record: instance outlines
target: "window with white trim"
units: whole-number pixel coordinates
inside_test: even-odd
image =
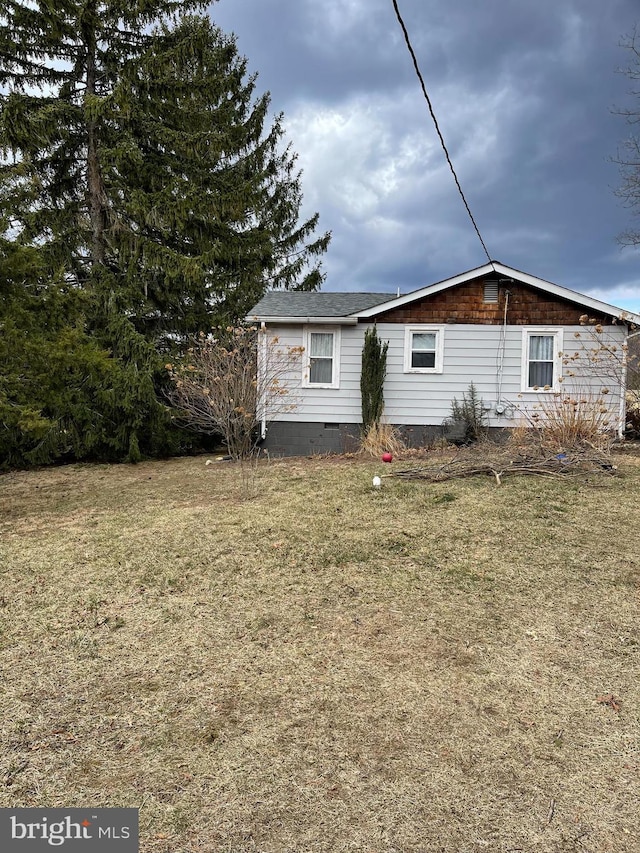
[[[523,329],[522,391],[553,391],[558,390],[562,371],[561,353],[562,343],[562,330],[554,330],[542,328]]]
[[[306,327],[304,336],[305,362],[303,380],[303,386],[308,387],[339,388],[339,328],[330,328],[320,327],[314,328]]]
[[[405,328],[404,372],[415,373],[442,373],[443,365],[443,351],[444,329],[439,326],[414,326]]]

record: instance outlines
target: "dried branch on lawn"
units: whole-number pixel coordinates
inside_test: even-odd
[[[403,479],[423,479],[432,482],[442,482],[481,475],[488,475],[494,477],[498,486],[507,476],[532,476],[557,477],[563,479],[591,474],[615,474],[617,469],[609,462],[609,457],[594,447],[568,454],[559,454],[537,457],[528,451],[506,454],[497,450],[484,456],[477,454],[461,457],[457,456],[442,463],[414,467],[400,471],[395,471],[383,476]]]

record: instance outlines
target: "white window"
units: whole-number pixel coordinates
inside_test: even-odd
[[[308,387],[339,388],[339,354],[340,332],[339,328],[306,327],[304,337],[305,361],[303,379],[303,386]]]
[[[555,391],[559,388],[562,371],[561,353],[562,345],[562,330],[555,330],[543,328],[529,328],[523,330],[522,377],[522,391]]]
[[[443,327],[429,326],[414,326],[405,328],[405,340],[404,371],[411,373],[442,373],[443,367],[443,351],[444,331]]]

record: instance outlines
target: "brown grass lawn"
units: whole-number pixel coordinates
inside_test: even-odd
[[[582,851],[636,853],[640,850],[640,547],[640,457],[620,458],[621,476],[570,481],[514,477],[499,487],[489,477],[434,484],[385,480],[379,492],[370,487],[382,464],[352,460],[274,461],[259,470],[257,497],[243,499],[235,466],[196,458],[115,467],[83,465],[0,477],[0,721],[0,806],[139,806],[142,853],[361,851],[365,853],[441,853]]]

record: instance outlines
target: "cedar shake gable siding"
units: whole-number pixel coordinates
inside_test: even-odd
[[[484,283],[495,283],[495,278],[485,276],[463,283],[391,310],[381,312],[375,316],[375,322],[384,323],[417,324],[443,324],[452,323],[501,325],[504,321],[505,291],[510,291],[506,321],[510,325],[554,326],[559,325],[579,326],[581,317],[588,312],[584,305],[556,296],[515,280],[511,282],[499,284],[498,303],[484,303]],[[590,319],[605,325],[611,323],[611,316],[588,314]],[[370,318],[365,322],[371,322],[374,318]]]

